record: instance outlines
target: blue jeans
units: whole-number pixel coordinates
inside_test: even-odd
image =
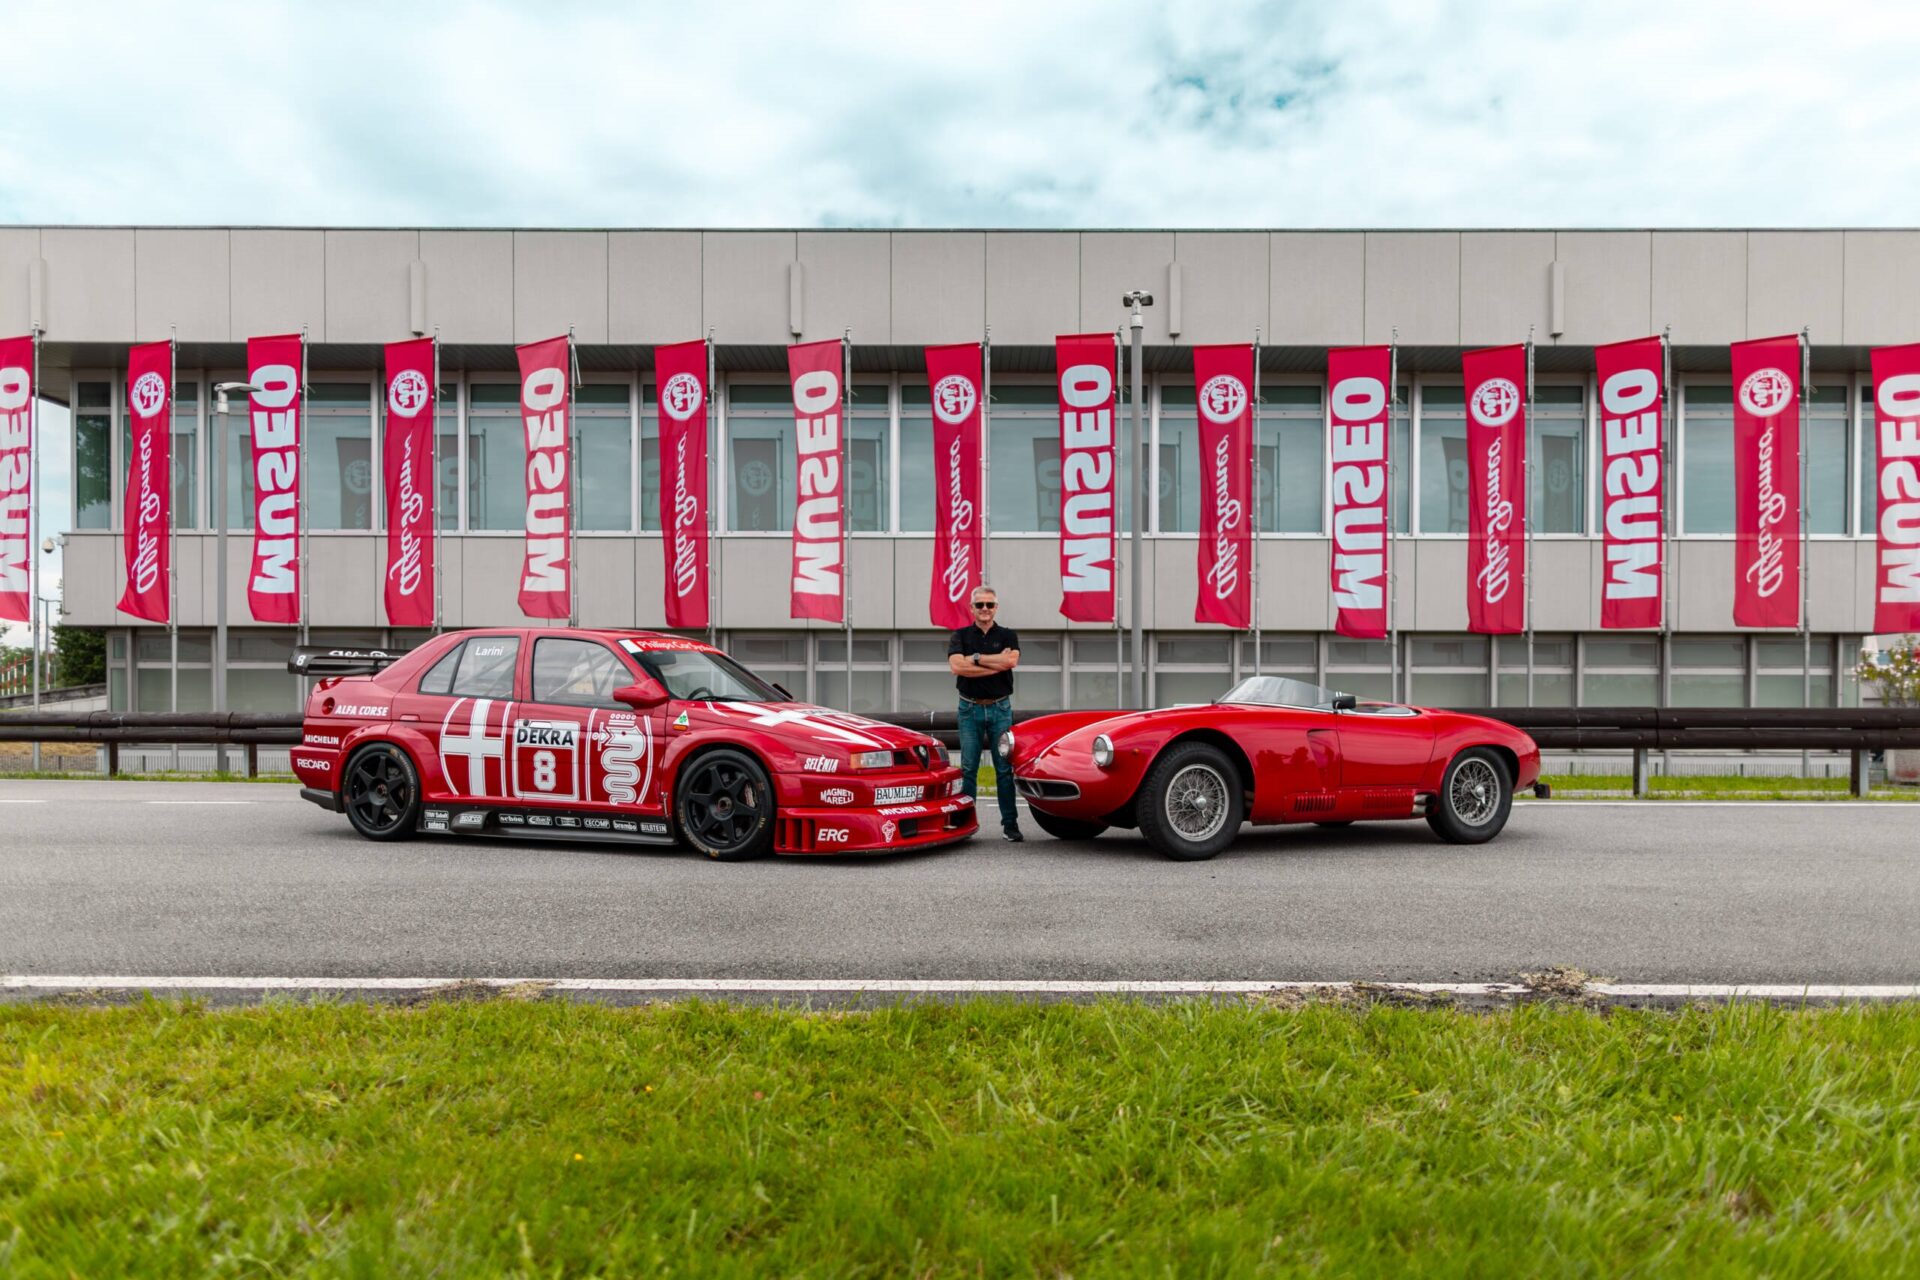
[[[1012,707],[1010,697],[986,706],[964,700],[958,702],[958,732],[961,750],[961,764],[965,794],[977,797],[977,774],[983,747],[991,754],[995,770],[999,809],[1003,828],[1017,827],[1017,813],[1013,772],[1009,760],[1000,753],[999,737],[1012,727]]]

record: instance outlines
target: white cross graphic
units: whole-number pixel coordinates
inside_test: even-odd
[[[744,714],[753,725],[769,727],[791,724],[818,732],[821,736],[856,745],[873,748],[885,747],[884,742],[829,721],[827,717],[841,715],[835,712],[816,710],[771,710],[763,712],[743,712],[731,705],[704,702],[709,711],[727,715]],[[870,723],[848,716],[857,724]]]
[[[475,699],[466,734],[456,735],[448,729],[461,703],[457,701],[443,722],[440,744],[440,752],[443,768],[452,782],[451,774],[447,767],[448,757],[457,755],[467,758],[467,794],[486,795],[486,760],[501,759],[504,777],[505,738],[506,728],[504,721],[501,737],[493,737],[488,734],[486,722],[492,699]],[[510,705],[507,720],[511,720]]]

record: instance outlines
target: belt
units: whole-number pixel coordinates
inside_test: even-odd
[[[1011,695],[1004,695],[999,698],[987,700],[972,698],[965,695],[959,695],[962,700],[982,707],[997,705],[1002,702],[1008,701]]]

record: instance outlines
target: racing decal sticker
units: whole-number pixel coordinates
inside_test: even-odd
[[[756,727],[773,728],[789,724],[831,741],[842,742],[868,749],[886,749],[889,743],[874,734],[889,731],[889,726],[853,714],[807,705],[770,707],[756,711],[733,703],[702,702],[708,710],[719,716],[740,716]]]
[[[897,829],[895,822],[888,820],[882,823],[881,830],[883,843],[892,841]]]
[[[929,812],[928,806],[922,804],[899,805],[876,809],[879,814],[891,816],[920,816]]]
[[[824,789],[820,792],[819,799],[824,803],[834,805],[843,805],[852,803],[855,797],[853,792],[847,788],[834,787]]]
[[[589,721],[589,733],[596,753],[600,785],[608,802],[625,805],[645,804],[653,776],[654,746],[648,718],[617,712],[608,714],[604,723],[599,722],[600,712],[592,712]]]
[[[849,830],[844,828],[820,828],[817,833],[817,841],[822,844],[843,844],[849,841],[850,835]]]
[[[332,760],[308,757],[295,757],[293,763],[298,768],[322,772],[330,771],[333,766]]]
[[[876,804],[890,804],[916,800],[921,797],[923,789],[920,785],[910,785],[906,786],[897,786],[875,787],[874,800]]]
[[[689,715],[686,711],[682,711],[672,722],[672,727],[677,730],[686,730],[690,728],[690,720]]]
[[[537,719],[516,719],[513,725],[512,772],[513,794],[522,798],[581,800],[580,755],[581,725],[576,721]]]
[[[303,741],[303,745],[322,746],[339,746],[339,737],[331,735],[305,734]]]
[[[460,710],[471,700],[463,698],[455,701],[444,720],[439,737],[439,755],[442,772],[449,792],[478,797],[505,795],[505,769],[506,739],[513,706],[511,702],[500,704],[500,715],[497,725],[493,719],[494,699],[472,699],[470,713],[463,719]],[[454,762],[456,758],[463,762],[457,767]]]
[[[830,773],[838,771],[840,761],[836,758],[825,756],[809,756],[804,759],[803,769],[807,771]]]
[[[615,818],[611,820],[612,829],[617,832],[631,834],[638,834],[639,827],[637,823],[627,819]]]

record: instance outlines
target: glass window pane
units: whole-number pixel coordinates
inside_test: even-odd
[[[105,529],[110,527],[112,474],[111,461],[111,420],[108,412],[80,409],[73,414],[75,445],[75,527],[83,529]],[[110,392],[106,383],[81,383],[76,395],[83,402],[91,396],[108,396]]]
[[[1490,659],[1489,637],[1475,635],[1413,636],[1409,661],[1415,668],[1458,667],[1486,668]]]
[[[243,667],[228,669],[228,709],[234,711],[267,712],[271,711],[288,712],[299,710],[301,698],[299,680],[287,671],[264,667]]]
[[[595,416],[583,412],[576,418],[579,435],[579,526],[582,530],[627,531],[632,529],[632,429],[628,416]]]
[[[793,485],[795,476],[794,426],[785,388],[773,388],[781,398],[779,411],[730,412],[727,419],[728,467],[731,474],[728,508],[728,529],[744,531],[779,531],[791,529],[794,507]],[[764,387],[742,387],[729,390],[730,404],[743,404],[743,394],[764,392]]]
[[[957,705],[957,691],[954,677],[947,671],[903,670],[898,678],[900,687],[898,711],[953,711]]]
[[[1391,648],[1387,640],[1366,640],[1341,637],[1328,637],[1328,662],[1330,667],[1341,668],[1356,666],[1370,666],[1389,667],[1392,656]]]
[[[1263,409],[1260,427],[1260,527],[1263,531],[1289,533],[1319,533],[1324,530],[1323,515],[1326,449],[1324,420],[1316,403],[1312,416],[1271,416]]]
[[[1224,635],[1164,636],[1156,638],[1155,644],[1157,661],[1164,664],[1201,665],[1216,667],[1223,671],[1228,668],[1231,656],[1230,637]]]
[[[994,392],[990,442],[991,523],[994,533],[1058,532],[1060,503],[1060,454],[1059,421],[1052,387],[996,388]],[[1114,481],[1119,511],[1116,531],[1126,531],[1131,504],[1131,465],[1130,410],[1122,398],[1114,433],[1118,471]]]
[[[1671,655],[1674,668],[1733,668],[1743,670],[1746,664],[1746,644],[1743,636],[1711,637],[1676,635],[1671,642]]]
[[[436,402],[436,467],[439,476],[438,501],[438,517],[441,530],[457,530],[459,526],[459,390],[457,384],[442,384]]]
[[[883,670],[863,670],[856,667],[853,673],[853,702],[849,704],[846,697],[847,679],[845,668],[822,668],[816,671],[817,703],[827,707],[869,714],[889,711],[889,694],[890,672]]]
[[[513,636],[480,636],[468,640],[462,650],[462,658],[450,691],[454,696],[510,699],[514,697],[514,681],[519,639]]]
[[[1112,667],[1084,667],[1076,664],[1070,678],[1070,709],[1087,710],[1115,709],[1121,707],[1130,691],[1130,673],[1122,671],[1118,677]],[[1122,679],[1128,682],[1126,690],[1122,690]]]
[[[1746,676],[1738,673],[1706,674],[1676,672],[1671,679],[1671,697],[1673,705],[1692,707],[1736,707],[1746,705]]]
[[[1155,687],[1154,704],[1161,707],[1179,704],[1210,703],[1226,691],[1233,683],[1230,673],[1223,669],[1217,672],[1159,671],[1155,673]]]
[[[659,475],[660,469],[658,420],[655,387],[642,387],[641,464],[639,527],[642,531],[658,532],[661,528],[659,501]],[[709,432],[712,420],[710,411]]]
[[[436,662],[421,679],[418,686],[418,692],[425,695],[445,696],[450,694],[453,679],[458,667],[464,644],[455,646]]]
[[[1468,527],[1468,479],[1463,392],[1460,387],[1429,387],[1420,388],[1420,488],[1419,531],[1423,533],[1465,533]]]
[[[1541,667],[1572,668],[1574,661],[1574,641],[1570,635],[1541,633],[1534,636],[1532,657],[1536,673]],[[1518,669],[1524,671],[1528,661],[1528,648],[1525,636],[1502,637],[1498,648],[1499,664],[1503,670]]]
[[[1387,701],[1392,698],[1392,677],[1390,672],[1382,670],[1377,672],[1349,672],[1328,675],[1328,683],[1337,692],[1351,693],[1364,700]]]
[[[526,521],[525,441],[516,387],[512,384],[475,384],[469,387],[469,407],[467,416],[468,530],[524,530]]]
[[[1569,707],[1574,705],[1574,675],[1570,672],[1543,672],[1536,667],[1534,678],[1534,693],[1530,705],[1527,696],[1527,679],[1524,672],[1517,674],[1504,670],[1499,679],[1499,703],[1503,706]]]
[[[1534,471],[1533,496],[1537,532],[1571,534],[1585,532],[1585,429],[1584,388],[1576,386],[1537,387],[1534,418],[1535,444],[1539,452]]]
[[[1160,424],[1159,455],[1155,474],[1160,517],[1160,529],[1165,532],[1195,532],[1198,528],[1201,486],[1199,460],[1199,428],[1193,408],[1170,408],[1163,405]]]
[[[1484,674],[1454,673],[1440,674],[1415,671],[1412,675],[1411,702],[1417,705],[1444,707],[1485,707],[1488,703],[1488,677]],[[1525,681],[1523,676],[1521,681],[1523,694]]]
[[[229,398],[229,410],[221,427],[226,439],[226,504],[228,529],[233,530],[249,530],[253,527],[254,479],[251,451],[251,434],[248,419],[248,399],[244,394]],[[210,460],[217,467],[218,458]]]
[[[1847,501],[1848,445],[1851,435],[1845,386],[1817,385],[1809,406],[1810,417],[1806,464],[1809,532],[1815,534],[1845,534],[1848,530]]]
[[[1659,660],[1659,645],[1656,639],[1609,636],[1592,636],[1587,639],[1585,662],[1590,667],[1656,667]]]
[[[1731,386],[1687,386],[1683,389],[1683,418],[1681,438],[1682,531],[1687,534],[1732,533],[1734,528],[1733,436]]]
[[[806,637],[804,633],[749,633],[733,633],[729,640],[728,651],[736,660],[757,670],[762,666],[804,666],[806,659]]]
[[[900,421],[900,531],[905,532],[932,532],[934,520],[934,474],[932,421],[925,386],[903,385]]]
[[[1590,672],[1585,676],[1584,699],[1585,705],[1602,706],[1653,706],[1658,702],[1659,677],[1651,672],[1643,674],[1603,674]]]
[[[1785,669],[1799,672],[1807,661],[1815,671],[1828,669],[1831,664],[1831,645],[1825,638],[1815,635],[1812,639],[1810,659],[1802,638],[1760,638],[1758,644],[1758,666],[1762,669]]]
[[[315,383],[310,387],[308,401],[306,527],[317,530],[372,529],[373,468],[371,449],[372,400],[368,383]]]
[[[620,706],[613,698],[613,690],[633,682],[633,676],[612,652],[600,643],[575,639],[544,637],[536,640],[533,657],[532,696],[534,701],[586,706]]]
[[[1318,663],[1316,638],[1312,636],[1263,636],[1260,641],[1260,661],[1263,673],[1273,673],[1283,670],[1313,672]],[[1243,666],[1250,668],[1255,661],[1254,641],[1248,637],[1241,640],[1241,659]],[[1318,683],[1309,676],[1308,683]]]
[[[944,671],[947,663],[947,640],[943,635],[906,635],[902,637],[902,662],[908,664],[940,666]]]
[[[888,529],[889,514],[888,479],[889,468],[887,455],[890,421],[886,405],[887,388],[864,388],[877,403],[877,408],[860,408],[861,396],[857,395],[847,446],[849,486],[847,500],[850,505],[848,529],[853,532],[882,532]]]
[[[1020,636],[1021,671],[1039,667],[1059,668],[1062,661],[1062,639],[1058,634],[1046,635],[1022,632]]]
[[[291,658],[297,639],[296,632],[288,631],[238,633],[230,631],[228,635],[228,656],[230,662],[261,663],[283,666]]]
[[[889,641],[886,637],[856,636],[853,640],[853,659],[856,664],[869,663],[885,663],[890,661]],[[847,652],[844,632],[818,632],[816,643],[817,662],[821,663],[834,662],[844,664]]]
[[[1810,698],[1803,703],[1803,677],[1797,673],[1792,675],[1762,674],[1757,678],[1756,705],[1762,707],[1825,707],[1831,705],[1831,675],[1816,673],[1811,678]]]

